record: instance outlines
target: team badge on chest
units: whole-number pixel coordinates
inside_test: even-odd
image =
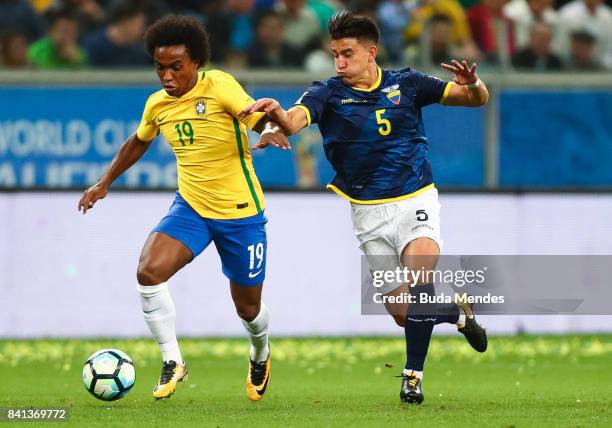
[[[396,105],[400,105],[399,104],[401,100],[401,92],[400,90],[396,90],[387,94],[387,98]]]
[[[396,84],[386,88],[382,89],[382,92],[386,93],[387,98],[395,105],[399,105],[399,104],[401,100],[401,92],[399,89],[399,85]]]
[[[205,99],[201,98],[200,98],[196,100],[195,105],[195,113],[199,116],[204,116],[206,112],[206,108]]]

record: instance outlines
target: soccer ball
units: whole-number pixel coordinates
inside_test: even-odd
[[[94,353],[89,357],[84,366],[82,375],[85,388],[95,397],[101,400],[110,401],[116,400],[125,396],[135,384],[135,369],[131,358],[125,353],[116,349],[104,349]]]

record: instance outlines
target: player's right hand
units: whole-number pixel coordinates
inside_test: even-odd
[[[92,208],[97,201],[104,198],[108,193],[108,187],[102,183],[98,182],[85,191],[82,196],[79,202],[78,206],[78,210],[83,212],[85,215],[87,211]]]

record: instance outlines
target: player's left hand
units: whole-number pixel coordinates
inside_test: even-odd
[[[477,64],[473,63],[471,67],[468,64],[466,60],[462,60],[460,64],[457,60],[451,60],[452,65],[444,63],[441,64],[441,67],[454,74],[453,80],[456,84],[461,85],[467,85],[475,83],[478,79],[476,72]]]
[[[274,126],[270,128],[266,128],[262,133],[258,142],[252,146],[252,150],[256,150],[265,148],[270,145],[285,150],[291,150],[291,146],[289,141],[286,135],[280,130],[278,126],[274,125]]]

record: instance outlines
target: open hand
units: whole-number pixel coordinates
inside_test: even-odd
[[[454,74],[453,80],[456,84],[461,85],[467,85],[475,83],[478,79],[476,72],[477,63],[473,63],[471,67],[467,65],[469,64],[464,60],[460,63],[455,60],[451,60],[452,65],[450,65],[442,62],[441,66],[448,71]]]

